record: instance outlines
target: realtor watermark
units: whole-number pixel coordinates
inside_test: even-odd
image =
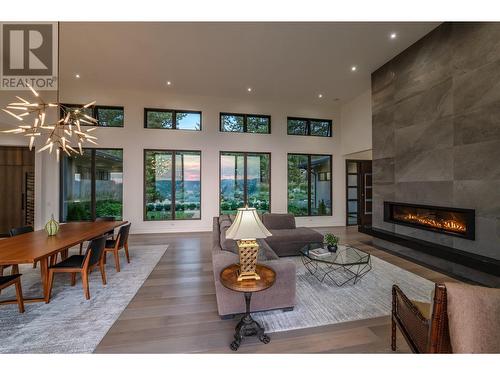
[[[58,54],[58,30],[57,23],[40,22],[36,23],[0,23],[0,90],[29,90],[29,85],[37,90],[57,90]]]

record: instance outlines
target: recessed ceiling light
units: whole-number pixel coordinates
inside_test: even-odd
[[[75,78],[78,78],[76,79],[80,78],[80,76],[77,72],[77,74],[75,74]]]
[[[248,92],[252,92],[252,88],[250,87],[248,88],[247,89]]]
[[[397,37],[397,33],[394,32],[390,34],[390,39],[396,39]]]
[[[171,85],[171,81],[167,81],[167,85],[170,86]]]
[[[318,98],[322,98],[323,96],[323,94],[318,94]]]
[[[352,66],[351,68],[351,72],[352,70],[353,72],[357,70],[357,66]]]

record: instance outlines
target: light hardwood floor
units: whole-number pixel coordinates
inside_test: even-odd
[[[211,261],[211,233],[132,235],[129,242],[134,245],[147,244],[169,244],[168,249],[151,274],[96,349],[96,353],[232,353],[229,347],[237,320],[221,320],[217,313]],[[390,316],[296,330],[271,334],[271,343],[265,346],[255,338],[248,338],[242,344],[237,353],[390,353]],[[355,227],[336,227],[332,228],[317,228],[321,232],[329,231],[341,236],[342,240],[395,265],[435,282],[451,281],[449,277],[378,249],[371,245],[371,237],[357,232]],[[408,346],[398,333],[398,352],[409,352]]]

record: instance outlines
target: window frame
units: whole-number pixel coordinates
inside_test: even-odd
[[[237,133],[254,134],[258,134],[262,135],[271,134],[271,115],[253,114],[238,113],[226,112],[219,112],[219,131],[223,133]],[[223,116],[238,116],[243,117],[243,131],[234,132],[230,131],[223,130],[222,120]],[[268,120],[268,132],[264,133],[254,132],[248,132],[248,120],[247,122],[248,117],[264,118]]]
[[[124,106],[102,105],[94,105],[90,107],[92,113],[92,117],[97,120],[97,124],[89,124],[81,123],[80,126],[94,127],[105,128],[124,128],[125,120],[125,110]],[[123,112],[123,124],[119,126],[104,126],[100,124],[98,116],[98,109],[103,109],[120,110],[120,108]],[[61,103],[62,106],[69,107],[83,107],[83,104],[77,104]],[[63,115],[62,108],[59,112],[60,117],[64,116]]]
[[[308,214],[306,215],[299,215],[294,217],[333,217],[333,186],[332,182],[333,162],[333,154],[312,154],[291,152],[287,154],[287,212],[288,214],[289,200],[289,171],[288,164],[289,156],[291,155],[308,156],[307,171],[307,177],[308,183],[307,192],[308,204],[307,208]],[[311,157],[319,157],[326,156],[330,158],[330,167],[328,173],[330,174],[330,178],[328,181],[330,185],[330,214],[326,215],[312,215],[311,212],[311,175]]]
[[[325,138],[329,137],[333,137],[333,120],[328,119],[308,118],[302,117],[288,116],[287,119],[287,135],[296,136],[306,136],[321,137]],[[311,122],[328,122],[329,126],[329,134],[325,136],[326,135],[323,135],[311,134]],[[290,133],[289,128],[289,121],[292,120],[305,121],[306,123],[306,134],[298,134]]]
[[[193,221],[202,220],[202,150],[196,150],[162,149],[144,149],[143,152],[143,222],[159,222],[182,221]],[[170,152],[173,160],[171,173],[173,177],[171,187],[172,199],[173,205],[171,206],[172,212],[172,218],[163,220],[155,220],[147,219],[146,200],[146,170],[145,166],[146,160],[146,156],[147,152]],[[184,153],[182,152],[190,153],[199,153],[200,157],[200,218],[176,219],[175,214],[176,182],[175,175],[176,171],[175,162],[176,153]]]
[[[92,222],[97,219],[96,214],[96,162],[96,150],[122,150],[122,158],[123,158],[124,154],[124,148],[104,147],[84,147],[83,150],[91,150],[91,220],[82,220],[85,222]],[[64,223],[79,222],[77,221],[67,221],[63,220],[63,178],[64,174],[63,167],[63,163],[61,160],[59,163],[59,222]],[[123,209],[124,205],[123,192],[122,193],[122,220],[123,218]],[[125,173],[123,166],[124,160],[122,159],[122,175]],[[123,181],[121,185],[124,185]]]
[[[167,109],[164,108],[156,108],[144,107],[144,129],[163,130],[168,130],[193,131],[202,131],[202,111],[192,110]],[[152,128],[147,126],[148,124],[147,118],[148,112],[172,113],[172,128]],[[177,128],[177,123],[176,119],[177,113],[191,113],[200,115],[200,129],[196,130],[197,129],[181,129]]]
[[[221,181],[222,167],[221,162],[223,154],[242,154],[244,158],[244,177],[243,181],[244,185],[244,204],[247,205],[248,203],[248,190],[247,192],[248,182],[247,159],[248,155],[268,155],[269,159],[269,213],[271,213],[272,201],[271,197],[272,195],[272,157],[271,152],[258,152],[236,151],[219,151],[219,192],[218,190],[219,197],[218,202],[219,212],[219,216],[223,214],[221,211],[221,191],[222,185]]]

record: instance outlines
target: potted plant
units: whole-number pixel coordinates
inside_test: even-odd
[[[333,234],[329,233],[324,236],[324,242],[327,246],[328,250],[331,252],[336,252],[337,250],[337,246],[339,241],[339,237],[338,237]]]

